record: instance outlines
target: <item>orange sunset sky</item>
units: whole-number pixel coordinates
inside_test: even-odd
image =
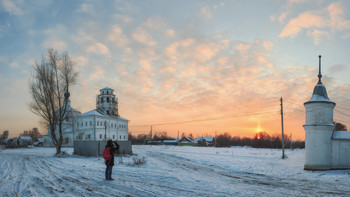
[[[129,119],[129,131],[134,135],[149,133],[152,124],[153,133],[166,131],[171,137],[176,137],[178,132],[199,136],[229,133],[233,136],[252,137],[259,131],[265,131],[272,135],[281,134],[280,97],[284,100],[284,123],[285,133],[296,140],[304,140],[304,128],[305,110],[303,104],[311,97],[313,89],[317,82],[318,66],[318,55],[322,55],[322,82],[326,86],[329,98],[337,103],[334,113],[334,120],[350,126],[350,66],[348,61],[350,41],[350,1],[303,0],[267,1],[252,0],[242,1],[201,1],[197,0],[175,1],[160,0],[140,1],[40,1],[0,0],[0,102],[0,131],[10,130],[10,137],[18,136],[20,132],[37,126],[42,134],[46,134],[47,130],[39,125],[39,118],[29,111],[28,104],[31,100],[28,90],[28,83],[33,71],[32,66],[35,60],[40,61],[42,55],[46,55],[47,49],[52,47],[61,52],[68,51],[75,63],[80,74],[77,84],[71,88],[71,105],[83,113],[96,108],[96,96],[103,87],[113,88],[119,100],[119,114],[123,117]]]

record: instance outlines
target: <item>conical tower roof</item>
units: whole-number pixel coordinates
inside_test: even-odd
[[[322,78],[321,71],[321,55],[319,55],[319,71],[318,78],[319,78],[318,82],[315,87],[313,91],[312,98],[311,96],[310,100],[304,103],[305,104],[316,102],[322,102],[335,103],[330,100],[327,94],[326,87],[322,84],[321,79]]]

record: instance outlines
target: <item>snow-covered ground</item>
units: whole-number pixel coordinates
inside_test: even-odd
[[[133,151],[135,155],[131,156],[116,157],[116,165],[113,169],[114,181],[104,181],[104,172],[105,168],[102,158],[71,155],[64,158],[54,158],[55,149],[47,148],[7,149],[0,151],[0,196],[145,196],[350,196],[350,170],[332,171],[321,171],[315,172],[303,170],[304,158],[304,150],[287,150],[286,154],[289,158],[281,160],[281,150],[267,149],[255,149],[242,147],[224,148],[184,147],[178,146],[133,146]],[[132,158],[144,158],[147,164],[139,165],[133,165]],[[73,153],[73,148],[64,148],[69,154]]]

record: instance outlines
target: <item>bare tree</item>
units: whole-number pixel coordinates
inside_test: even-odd
[[[69,87],[75,84],[78,74],[75,70],[75,66],[67,52],[60,54],[56,51],[49,48],[47,57],[43,57],[40,64],[35,62],[34,69],[34,74],[29,84],[30,92],[33,100],[29,105],[30,110],[35,114],[41,117],[41,124],[46,127],[48,127],[53,143],[56,147],[56,154],[60,154],[63,140],[62,129],[62,123],[67,113],[67,107],[68,101],[67,96]]]
[[[39,140],[37,139],[41,137],[41,135],[38,129],[38,128],[33,128],[32,130],[26,131],[26,130],[22,132],[24,133],[20,133],[20,136],[30,136],[33,140],[35,142]]]
[[[3,131],[3,133],[4,134],[0,135],[0,140],[5,139],[7,139],[9,135],[9,131],[7,130]]]

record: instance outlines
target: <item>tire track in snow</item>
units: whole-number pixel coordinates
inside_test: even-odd
[[[296,179],[289,179],[260,174],[230,170],[223,167],[200,163],[194,161],[187,158],[177,156],[164,153],[165,152],[158,152],[154,151],[146,151],[146,155],[157,159],[175,168],[179,168],[186,171],[189,173],[195,173],[201,175],[207,175],[208,179],[212,176],[221,176],[224,184],[232,184],[232,187],[240,187],[246,188],[247,191],[259,194],[263,191],[265,195],[273,196],[288,195],[294,194],[299,195],[307,195],[312,196],[316,195],[325,196],[325,195],[348,196],[350,192],[350,188],[346,184],[321,181],[312,181]],[[224,193],[224,195],[232,195],[232,193]],[[275,193],[277,187],[279,194]]]

